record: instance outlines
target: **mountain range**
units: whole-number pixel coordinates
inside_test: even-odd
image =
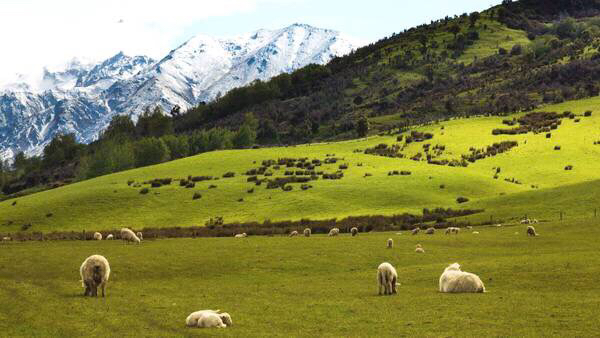
[[[325,64],[335,57],[347,54],[358,46],[355,42],[336,31],[318,28],[302,24],[294,24],[285,28],[274,30],[262,30],[228,39],[221,39],[200,35],[191,38],[158,61],[146,56],[128,56],[121,52],[108,59],[96,64],[85,64],[74,60],[58,71],[45,70],[41,80],[35,84],[20,82],[0,88],[0,158],[9,159],[22,150],[29,155],[39,154],[47,143],[57,134],[74,133],[79,142],[88,143],[95,140],[115,114],[127,114],[135,120],[147,107],[160,105],[166,113],[176,106],[184,110],[204,102],[213,100],[234,88],[248,84],[256,80],[267,80],[283,72],[290,72],[309,64]]]

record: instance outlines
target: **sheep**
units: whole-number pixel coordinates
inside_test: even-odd
[[[233,237],[238,238],[243,238],[247,237],[247,235],[244,231],[244,233],[238,234],[237,234]]]
[[[105,297],[105,287],[110,275],[110,265],[106,258],[100,255],[92,255],[83,262],[80,268],[80,273],[82,285],[85,289],[84,296],[92,296],[97,297],[97,288],[101,286],[102,292],[102,297]]]
[[[292,231],[289,235],[289,237],[294,237],[298,235],[298,231]]]
[[[530,225],[530,226],[527,227],[527,235],[533,237],[538,236],[538,235],[534,227]]]
[[[384,262],[378,266],[377,276],[379,288],[379,295],[391,295],[397,293],[396,286],[397,288],[397,273],[394,267],[390,263]]]
[[[415,250],[416,253],[425,253],[425,252],[421,245],[419,244],[417,244]]]
[[[106,238],[106,240],[113,240],[114,237],[113,234],[108,234]]]
[[[332,228],[329,232],[328,236],[337,236],[339,233],[339,229],[337,228]]]
[[[232,321],[231,316],[227,313],[220,313],[220,310],[202,310],[191,313],[186,319],[186,326],[191,327],[207,328],[211,327],[224,328],[228,326],[232,326]]]
[[[392,238],[389,238],[387,241],[387,247],[388,249],[392,249],[393,247],[393,245],[394,243]]]
[[[470,226],[466,226],[467,227],[465,228],[470,230],[474,227]]]
[[[139,239],[142,240],[143,240],[143,236],[142,232],[137,232],[136,234]]]
[[[4,238],[3,236],[2,241],[12,241],[12,238],[7,236],[5,237]]]
[[[474,234],[478,235],[480,233],[477,231],[473,231],[472,234]]]
[[[525,218],[526,219],[522,219],[520,222],[520,224],[531,224],[531,221],[529,219]]]
[[[418,228],[415,228],[411,231],[412,235],[416,235],[420,232],[420,228],[416,227]]]
[[[351,230],[351,234],[353,237],[358,235],[358,228],[356,227],[352,227]]]
[[[454,227],[448,227],[445,232],[446,235],[451,234],[458,234],[460,232],[460,228]]]
[[[311,235],[311,229],[309,228],[305,228],[303,232],[305,237],[310,237]]]
[[[459,263],[454,263],[447,267],[442,274],[439,280],[439,291],[445,293],[481,293],[485,292],[485,287],[482,281],[477,275],[470,273],[461,271]]]
[[[532,219],[531,222],[531,224],[537,224],[540,222],[536,219]]]
[[[93,235],[93,239],[98,241],[102,240],[103,237],[101,233],[97,232],[96,231]]]
[[[433,235],[435,232],[435,228],[431,227],[426,230],[426,234],[431,235]]]
[[[127,228],[122,228],[120,231],[120,233],[121,239],[127,243],[132,242],[134,242],[138,244],[140,243],[140,238],[131,230]]]

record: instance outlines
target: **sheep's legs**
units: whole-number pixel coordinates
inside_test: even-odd
[[[397,282],[396,278],[392,278],[392,285],[391,283],[392,288],[392,290],[391,288],[393,294],[396,294],[397,292],[396,285],[397,287]]]
[[[105,295],[105,286],[103,282],[102,287],[102,296],[104,299]]]

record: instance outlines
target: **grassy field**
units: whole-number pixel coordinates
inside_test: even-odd
[[[126,245],[118,241],[101,241],[0,243],[0,331],[2,336],[132,336],[187,336],[198,335],[255,336],[597,336],[597,309],[600,305],[600,287],[596,281],[600,270],[600,254],[597,249],[597,239],[600,234],[599,222],[593,218],[576,222],[544,223],[536,226],[540,237],[526,238],[524,226],[480,227],[478,236],[465,229],[459,236],[447,236],[440,232],[432,236],[388,233],[361,233],[355,239],[346,234],[336,238],[320,236],[305,238],[270,237],[186,239],[146,241],[139,245]],[[78,269],[82,261],[91,254],[102,254],[110,260],[112,272],[105,298],[83,298]],[[438,279],[444,267],[458,261],[464,270],[480,274],[488,292],[484,294],[441,294],[437,292]],[[184,324],[186,316],[193,311],[209,308],[225,310],[232,315],[234,326],[226,329],[187,329]],[[401,284],[398,295],[390,297],[377,296],[376,267],[385,260],[396,266]],[[426,254],[416,254],[413,249],[417,243],[423,244]],[[395,247],[387,250],[384,245],[388,237],[394,238]]]
[[[478,161],[465,168],[433,165],[408,159],[395,159],[353,152],[382,143],[394,144],[397,136],[375,136],[365,139],[327,144],[316,144],[282,148],[218,151],[158,165],[114,174],[19,198],[0,203],[0,233],[18,232],[24,224],[32,224],[28,231],[108,230],[127,226],[135,228],[203,225],[210,217],[223,216],[226,222],[249,221],[341,218],[355,215],[395,214],[405,212],[420,213],[423,208],[449,207],[456,208],[484,208],[487,212],[470,218],[476,219],[521,217],[526,214],[531,217],[557,219],[560,211],[566,212],[569,217],[591,216],[597,206],[597,193],[600,189],[600,146],[593,143],[600,138],[600,97],[542,108],[548,112],[570,110],[579,115],[586,110],[595,111],[591,117],[582,117],[579,123],[566,118],[549,140],[544,134],[492,136],[491,129],[504,127],[501,117],[484,117],[452,120],[415,129],[434,133],[432,141],[409,144],[403,152],[409,158],[421,151],[424,143],[445,145],[446,149],[441,158],[458,159],[472,147],[482,148],[497,142],[508,140],[519,141],[519,146],[505,153]],[[313,189],[302,191],[297,183],[293,191],[271,190],[247,182],[246,171],[260,166],[262,161],[284,157],[325,159],[328,153],[342,159],[337,164],[326,164],[316,169],[334,173],[342,162],[350,166],[342,180],[320,180],[311,182]],[[208,175],[219,177],[229,171],[236,172],[236,177],[197,183],[194,189],[179,188],[178,182],[152,190],[146,195],[140,195],[140,189],[127,186],[128,179],[140,182],[162,177],[185,178],[189,175]],[[410,170],[411,176],[387,176],[390,170]],[[468,197],[470,202],[458,205],[455,199],[460,196]],[[282,177],[286,166],[274,171],[274,177]],[[200,200],[191,200],[195,191],[203,194]],[[493,178],[497,167],[502,168],[497,180]],[[564,171],[566,165],[574,165],[574,171]],[[522,184],[504,181],[513,178]],[[383,122],[393,123],[393,116]],[[556,145],[562,146],[560,151],[553,150]],[[246,192],[255,187],[253,194]]]

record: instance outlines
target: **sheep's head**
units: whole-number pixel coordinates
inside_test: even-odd
[[[454,263],[450,265],[444,270],[447,271],[452,270],[456,271],[460,271],[460,265],[458,263]]]
[[[225,325],[226,324],[228,326],[232,326],[232,321],[231,316],[227,313],[220,313],[219,316]]]

